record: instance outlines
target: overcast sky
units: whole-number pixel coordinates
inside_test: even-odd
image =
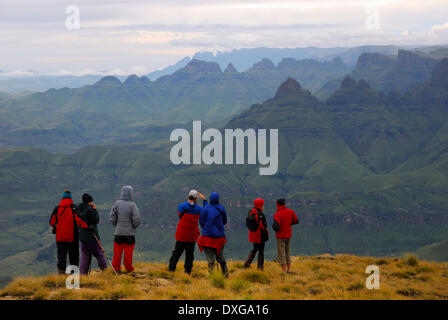
[[[172,0],[157,1],[81,0],[0,0],[0,70],[19,73],[28,70],[66,74],[81,74],[113,70],[117,73],[127,74],[131,73],[144,74],[173,63],[185,56],[190,56],[198,51],[219,51],[245,47],[297,47],[310,46],[327,47],[372,44],[419,45],[448,44],[448,0],[386,0],[340,1],[301,0],[292,1],[239,0],[202,1]],[[80,29],[67,29],[66,21],[70,14],[66,14],[66,8],[71,5],[79,7]],[[69,25],[73,26],[75,20],[69,19]]]

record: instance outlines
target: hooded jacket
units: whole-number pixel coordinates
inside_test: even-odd
[[[227,216],[225,208],[219,204],[219,195],[217,192],[213,192],[210,196],[210,204],[205,205],[201,212],[199,220],[200,225],[202,229],[202,235],[207,237],[216,238],[220,238],[225,237],[225,231],[224,226],[227,222]]]
[[[141,223],[141,219],[139,211],[137,205],[132,201],[133,197],[133,190],[131,186],[123,186],[121,189],[121,199],[115,202],[111,209],[110,216],[110,220],[114,227],[115,225],[115,236],[135,236],[135,230]]]
[[[279,239],[290,239],[292,234],[292,230],[291,225],[299,223],[298,218],[294,211],[288,208],[284,205],[282,206],[277,204],[277,211],[274,216],[274,224],[278,224],[280,228],[276,233],[276,237]]]
[[[250,212],[249,214],[254,215],[259,227],[255,232],[253,232],[249,230],[249,242],[254,243],[259,243],[264,242],[268,240],[269,234],[267,228],[267,223],[265,215],[262,211],[263,206],[264,204],[264,200],[260,198],[258,198],[254,200],[254,207]]]
[[[80,242],[96,242],[94,235],[100,240],[100,238],[97,226],[99,222],[99,215],[97,210],[87,203],[79,203],[79,216],[88,226],[88,228],[80,230]]]
[[[55,207],[50,218],[50,225],[56,227],[56,242],[69,242],[78,241],[79,237],[79,232],[77,226],[78,225],[83,228],[87,228],[87,224],[78,217],[77,213],[78,209],[76,205],[73,205],[73,200],[70,198],[64,198],[60,201],[59,205]]]
[[[175,237],[177,241],[188,242],[196,242],[199,236],[198,221],[203,207],[197,204],[192,202],[187,201],[178,205],[179,222],[177,226]],[[206,205],[209,203],[204,199],[203,204]]]

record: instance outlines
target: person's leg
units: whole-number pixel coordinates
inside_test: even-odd
[[[249,268],[250,266],[250,265],[255,257],[256,253],[258,250],[258,244],[254,243],[253,244],[253,250],[251,250],[244,264],[244,268]]]
[[[97,241],[90,243],[91,251],[92,255],[95,257],[98,263],[98,265],[101,270],[105,270],[107,267],[107,263],[104,252],[103,251]]]
[[[57,250],[57,261],[58,259],[57,266],[59,275],[60,274],[65,274],[67,263],[67,258],[68,248],[64,242],[56,242]]]
[[[68,252],[70,265],[79,266],[79,240],[77,239],[70,243],[68,243]]]
[[[258,252],[258,267],[257,265],[258,270],[259,270],[263,271],[264,267],[264,254],[265,242],[261,242],[258,246],[259,251]]]
[[[193,266],[194,256],[195,242],[188,242],[186,243],[185,244],[185,250],[186,254],[185,259],[185,263],[184,267],[185,273],[190,274],[192,270]]]
[[[227,279],[228,275],[228,270],[226,262],[224,255],[224,246],[216,255],[216,259],[219,264],[220,264],[222,273],[224,274]]]
[[[287,239],[285,243],[285,251],[286,255],[287,271],[289,274],[291,266],[290,249],[290,239]]]
[[[278,259],[277,257],[278,262],[281,266],[284,272],[288,271],[287,270],[286,260],[285,253],[285,244],[284,239],[277,239],[277,245]]]
[[[204,247],[204,251],[208,264],[208,269],[211,274],[214,270],[214,266],[216,253],[215,249],[208,247]]]
[[[179,241],[176,241],[175,247],[170,258],[169,263],[169,271],[170,271],[174,272],[176,270],[176,266],[178,262],[178,261],[182,254],[185,248],[184,247],[184,243]]]
[[[91,258],[92,254],[88,243],[82,242],[81,243],[81,255],[80,270],[80,274],[87,275],[88,273],[91,262]]]
[[[135,245],[135,243],[131,245],[124,245],[124,265],[126,269],[127,272],[130,272],[134,271],[134,268],[132,264],[133,256],[133,252]]]
[[[121,262],[124,246],[123,244],[117,244],[115,241],[114,244],[114,249],[112,265],[116,272],[119,272],[121,269]]]

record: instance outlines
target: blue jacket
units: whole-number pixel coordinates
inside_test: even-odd
[[[225,208],[219,204],[219,195],[217,192],[213,192],[210,196],[210,204],[206,204],[202,210],[200,216],[199,222],[202,229],[202,234],[207,237],[218,238],[225,237],[225,233],[224,226],[227,222],[227,216]]]

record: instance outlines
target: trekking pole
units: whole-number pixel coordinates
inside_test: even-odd
[[[104,254],[105,257],[109,263],[116,276],[119,276],[117,272],[115,270],[111,262],[107,256],[105,251],[101,243],[97,237],[94,233],[92,233],[99,245]]]

